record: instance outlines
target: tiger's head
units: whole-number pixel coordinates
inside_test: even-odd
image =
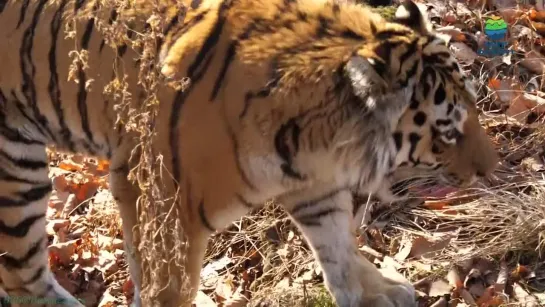
[[[464,74],[448,47],[448,38],[433,33],[425,15],[413,1],[406,1],[399,8],[394,22],[410,28],[420,40],[420,43],[413,43],[404,48],[396,48],[404,44],[401,40],[397,43],[392,39],[389,48],[375,46],[374,52],[390,58],[390,62],[382,63],[371,58],[370,65],[377,74],[374,78],[382,78],[392,76],[394,72],[412,71],[411,74],[417,76],[413,85],[409,84],[414,90],[403,100],[409,100],[409,104],[402,110],[394,123],[392,139],[397,153],[389,173],[376,195],[382,201],[396,201],[406,196],[408,185],[430,183],[438,185],[456,187],[467,187],[472,185],[480,178],[489,176],[495,169],[498,163],[498,155],[478,119],[479,112],[476,106],[477,94],[471,82]],[[400,74],[396,77],[400,86],[407,85],[406,75]],[[396,52],[395,56],[399,59],[405,58],[405,62],[392,61],[391,52]],[[420,60],[412,62],[406,59],[419,53]],[[401,29],[391,29],[392,36]]]

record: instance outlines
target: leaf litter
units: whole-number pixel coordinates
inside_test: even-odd
[[[46,228],[49,240],[49,264],[60,284],[83,302],[85,306],[122,306],[130,303],[132,291],[122,286],[130,279],[124,257],[123,243],[120,217],[108,188],[108,162],[80,156],[58,153],[53,149],[48,150],[50,162],[50,175],[53,185],[53,193],[48,205]]]
[[[372,203],[356,196],[357,220],[362,222],[356,237],[361,254],[382,269],[401,274],[412,282],[417,290],[420,307],[461,306],[545,306],[545,268],[544,264],[545,220],[545,95],[543,75],[545,64],[545,14],[542,1],[529,2],[506,0],[448,1],[421,1],[438,31],[451,37],[451,49],[478,86],[482,125],[486,128],[501,156],[500,166],[491,179],[464,190],[427,190],[427,198],[416,198],[404,203],[387,205]],[[51,161],[50,175],[54,188],[47,210],[50,266],[59,282],[87,306],[129,306],[133,291],[123,248],[123,236],[119,214],[108,188],[108,163],[88,157],[58,153],[52,148],[48,153]],[[334,306],[323,286],[323,274],[301,234],[279,205],[272,202],[261,209],[232,223],[230,227],[210,238],[200,286],[195,303],[199,306]],[[508,24],[510,55],[486,57],[477,52],[487,41],[483,30],[485,18],[491,15],[501,16]]]

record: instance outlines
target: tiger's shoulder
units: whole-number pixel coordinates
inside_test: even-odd
[[[403,25],[389,22],[363,5],[348,3],[339,4],[331,0],[194,0],[189,4],[188,9],[182,20],[176,17],[172,18],[161,50],[162,72],[167,76],[174,76],[180,72],[181,62],[191,54],[209,46],[222,39],[231,40],[230,53],[235,53],[240,60],[247,64],[262,65],[267,62],[275,66],[274,70],[282,73],[284,85],[296,84],[302,80],[313,82],[339,68],[356,50],[364,56],[378,59],[377,50],[385,46],[385,41],[409,43],[416,39],[417,34]]]

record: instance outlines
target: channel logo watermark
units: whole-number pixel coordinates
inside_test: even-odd
[[[490,57],[501,56],[513,53],[513,50],[508,50],[508,43],[507,39],[508,33],[507,23],[499,16],[491,16],[486,19],[484,30],[487,40],[482,48],[478,50],[478,54],[483,56]]]
[[[13,304],[46,305],[72,305],[76,302],[70,300],[59,298],[43,298],[31,296],[13,296],[9,297],[4,297],[0,298],[0,306]],[[77,299],[80,304],[84,304],[84,299]]]

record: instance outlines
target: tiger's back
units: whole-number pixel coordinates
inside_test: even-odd
[[[188,12],[171,0],[158,1],[164,37],[156,40],[159,57],[152,65],[167,78],[158,87],[159,112],[155,124],[154,152],[161,157],[170,180],[165,182],[182,214],[181,218],[190,243],[185,266],[193,289],[187,298],[179,288],[181,277],[172,272],[169,285],[158,298],[163,305],[178,305],[195,294],[208,236],[271,198],[279,199],[301,229],[323,267],[327,286],[340,306],[385,306],[414,304],[414,290],[409,286],[385,280],[370,264],[359,258],[351,235],[351,192],[380,193],[388,176],[407,164],[415,172],[439,171],[455,169],[466,162],[460,183],[473,182],[476,174],[490,174],[496,162],[492,146],[478,131],[473,90],[454,61],[445,43],[431,33],[413,2],[406,4],[408,15],[391,24],[357,5],[311,0],[221,0],[187,1]],[[118,11],[98,0],[10,1],[0,8],[0,35],[12,48],[0,48],[0,226],[0,250],[2,287],[12,296],[27,292],[40,297],[72,298],[58,285],[47,268],[44,210],[52,186],[47,177],[46,143],[65,150],[104,157],[111,161],[111,189],[121,211],[130,272],[137,286],[134,299],[137,304],[140,279],[139,255],[132,245],[138,191],[127,179],[130,155],[138,140],[138,133],[127,132],[122,122],[117,121],[120,101],[137,108],[145,99],[146,92],[140,83],[140,46],[116,41],[115,34],[104,30],[103,25],[114,25],[123,18],[134,17],[121,32],[130,38],[146,34],[152,27],[145,23],[153,7],[152,1],[135,1],[133,9]],[[487,164],[456,160],[456,153],[468,151],[468,143],[489,158]],[[431,92],[449,91],[442,99],[460,115],[455,118]],[[189,84],[183,91],[167,85],[168,81],[189,77]],[[427,113],[424,121],[413,119],[414,114]],[[451,139],[454,130],[468,140]],[[433,63],[424,61],[427,57],[437,60]],[[399,139],[400,132],[412,131]]]

